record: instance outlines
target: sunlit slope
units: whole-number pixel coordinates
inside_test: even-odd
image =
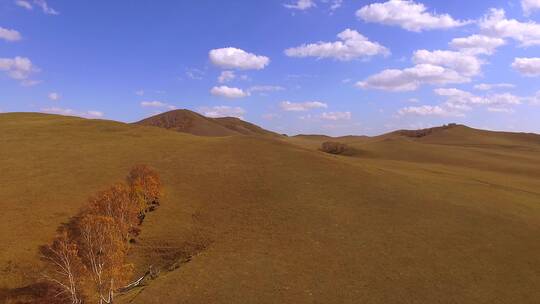
[[[183,110],[174,110],[158,114],[135,123],[135,124],[147,126],[153,126],[190,134],[201,136],[208,136],[213,137],[237,135],[250,135],[273,136],[279,136],[277,134],[250,123],[234,117],[212,118],[204,116],[189,110],[181,109]]]
[[[531,161],[531,169],[508,170],[469,166],[467,162],[443,163],[444,157],[425,163],[420,156],[398,157],[411,151],[421,152],[424,144],[407,139],[392,145],[393,154],[376,156],[387,151],[380,141],[358,146],[366,151],[352,157],[331,156],[290,142],[254,136],[200,137],[149,127],[40,114],[1,114],[0,119],[0,184],[1,224],[0,288],[23,286],[35,272],[38,245],[47,242],[58,225],[76,213],[88,195],[123,176],[134,163],[148,163],[162,174],[166,195],[161,207],[147,217],[131,257],[141,272],[150,264],[166,265],[193,253],[191,260],[170,271],[164,269],[156,280],[122,298],[121,302],[144,303],[527,303],[537,303],[540,298],[540,184],[537,169],[539,158],[526,151],[509,152]],[[512,158],[497,151],[483,162],[500,163]],[[457,150],[441,150],[450,160]]]

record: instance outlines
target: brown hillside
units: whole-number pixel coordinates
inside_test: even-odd
[[[210,118],[188,110],[184,109],[180,110],[175,110],[163,113],[147,118],[135,123],[139,125],[152,126],[163,128],[194,135],[215,137],[237,135],[268,135],[277,136],[277,134],[266,130],[252,124],[233,117],[215,118]]]
[[[244,136],[206,137],[110,121],[30,113],[0,113],[0,209],[0,303],[28,303],[31,296],[40,292],[34,284],[43,278],[38,247],[50,242],[59,226],[73,218],[87,202],[87,198],[123,177],[134,164],[147,164],[159,173],[164,187],[159,209],[146,218],[127,258],[135,266],[134,276],[142,275],[151,265],[160,271],[159,276],[127,294],[119,294],[115,304],[187,303],[367,303],[376,304],[399,303],[449,303],[472,304],[505,303],[538,304],[540,299],[540,149],[537,135],[491,132],[459,127],[443,130],[421,138],[398,136],[386,139],[370,138],[344,143],[360,152],[350,156],[332,155],[319,151],[320,143],[295,137]]]

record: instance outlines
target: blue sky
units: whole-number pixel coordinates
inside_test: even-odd
[[[132,122],[162,111],[185,108],[210,116],[237,116],[281,133],[368,134],[378,134],[400,128],[419,128],[455,122],[479,128],[540,133],[540,0],[430,1],[279,0],[257,1],[79,1],[57,0],[0,0],[0,112],[37,111]]]

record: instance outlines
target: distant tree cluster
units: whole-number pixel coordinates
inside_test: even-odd
[[[117,183],[89,198],[88,204],[74,220],[67,227],[62,227],[52,243],[42,248],[42,255],[47,264],[48,271],[46,277],[57,292],[57,301],[64,303],[80,304],[85,303],[113,303],[115,292],[125,286],[131,278],[134,266],[127,261],[127,254],[134,237],[140,232],[139,227],[143,220],[146,213],[153,210],[158,206],[161,195],[161,183],[158,174],[152,169],[145,165],[141,165],[133,168],[129,173],[125,182]]]
[[[332,154],[343,154],[348,148],[346,144],[338,142],[333,142],[329,141],[327,142],[323,142],[321,146],[321,151]]]

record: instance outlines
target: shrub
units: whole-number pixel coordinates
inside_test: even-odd
[[[321,147],[321,151],[332,154],[343,154],[347,149],[347,145],[343,143],[335,142],[329,142],[331,141],[322,143]]]

